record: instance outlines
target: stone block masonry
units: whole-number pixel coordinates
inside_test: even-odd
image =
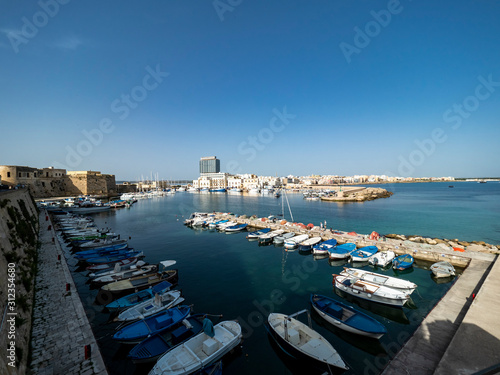
[[[47,230],[48,225],[54,226],[50,221],[45,221],[46,212],[42,212],[40,216],[40,222],[43,223],[40,233],[41,246],[39,256],[38,274],[36,280],[35,304],[33,318],[31,345],[31,373],[42,375],[48,374],[83,375],[105,375],[107,371],[89,322],[86,315],[61,248],[53,229]],[[90,357],[86,359],[85,346],[90,345]],[[67,284],[69,284],[69,291],[67,291]]]

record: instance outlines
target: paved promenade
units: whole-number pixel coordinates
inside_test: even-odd
[[[36,284],[35,305],[33,319],[31,346],[32,361],[30,365],[33,373],[41,375],[77,375],[108,374],[104,363],[71,275],[53,229],[48,232],[47,227],[53,223],[45,221],[45,212],[41,212],[40,217],[40,240],[42,244],[39,252],[38,269]],[[85,359],[85,345],[90,345],[91,351],[90,358]],[[70,291],[66,292],[66,284],[70,284]],[[60,254],[61,260],[57,261]],[[54,244],[52,238],[56,239]]]

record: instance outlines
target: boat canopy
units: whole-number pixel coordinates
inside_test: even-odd
[[[154,286],[153,286],[152,290],[154,294],[156,294],[164,290],[166,290],[172,286],[172,284],[167,281],[163,281],[158,284]]]

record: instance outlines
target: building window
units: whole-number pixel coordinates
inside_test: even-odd
[[[37,176],[36,171],[34,174],[35,179]]]
[[[21,172],[19,172],[18,176],[20,179],[21,175]]]
[[[47,171],[46,173],[46,177],[49,177],[49,173]]]
[[[10,178],[10,172],[7,172],[7,177]]]
[[[45,187],[45,182],[42,181],[41,184],[42,182],[42,187]]]

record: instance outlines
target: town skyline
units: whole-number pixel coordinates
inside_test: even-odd
[[[1,165],[33,165],[34,155],[38,166],[72,170],[100,170],[115,174],[119,180],[134,180],[155,170],[164,179],[195,179],[199,156],[215,154],[221,159],[221,170],[231,173],[257,173],[262,175],[365,174],[413,177],[438,176],[500,176],[499,158],[500,58],[500,4],[484,2],[423,1],[395,0],[379,2],[277,2],[228,2],[224,0],[193,5],[180,1],[137,3],[70,2],[59,0],[42,0],[34,3],[8,2],[0,16],[0,51],[3,67],[1,102],[2,130]]]

